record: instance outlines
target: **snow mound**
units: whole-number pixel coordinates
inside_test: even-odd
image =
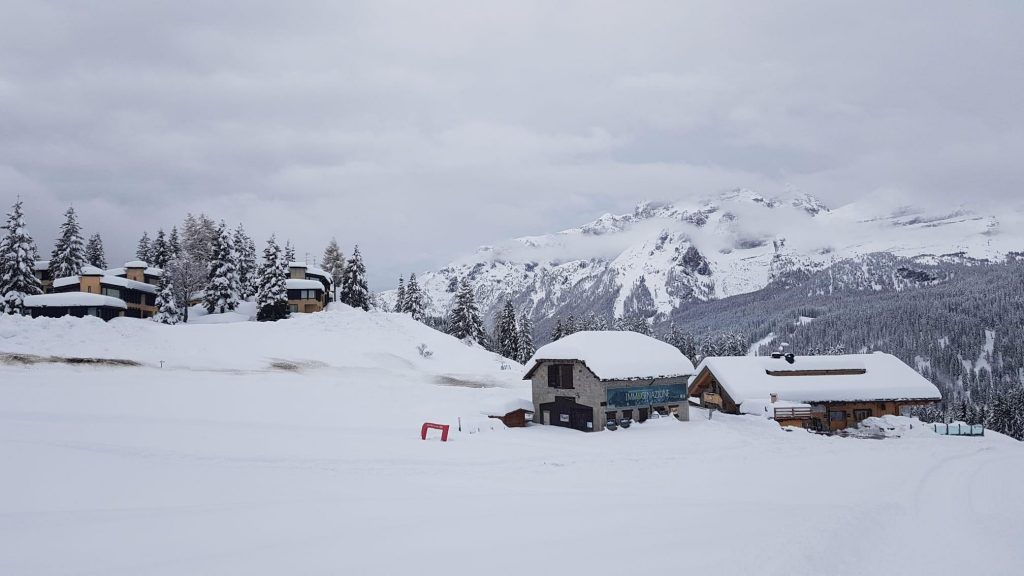
[[[887,415],[885,416],[867,418],[859,423],[857,427],[849,429],[849,435],[856,437],[876,437],[895,438],[907,436],[926,437],[934,437],[935,435],[930,424],[925,423],[916,418],[903,416]]]

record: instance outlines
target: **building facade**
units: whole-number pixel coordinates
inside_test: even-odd
[[[124,312],[125,316],[137,318],[150,318],[157,312],[156,301],[158,289],[154,285],[108,274],[104,271],[95,267],[85,266],[81,275],[55,279],[52,284],[51,293],[56,294],[81,293],[102,295],[123,301],[126,305]]]
[[[579,332],[542,347],[535,355],[524,378],[531,381],[534,410],[534,422],[591,432],[605,429],[610,422],[632,421],[643,422],[652,417],[673,415],[680,420],[688,421],[687,383],[694,370],[691,362],[671,345],[637,333],[608,331],[604,332]]]

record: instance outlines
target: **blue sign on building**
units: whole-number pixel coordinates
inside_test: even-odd
[[[659,385],[638,387],[607,389],[607,403],[609,407],[628,407],[656,405],[686,401],[687,390],[685,384],[672,384],[670,385]]]

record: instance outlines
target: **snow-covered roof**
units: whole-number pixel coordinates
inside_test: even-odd
[[[165,271],[161,268],[152,266],[145,269],[144,272],[145,275],[162,276]]]
[[[127,274],[126,268],[122,267],[114,268],[106,270],[106,274],[117,276],[123,276]]]
[[[572,334],[541,347],[527,364],[529,368],[523,379],[528,379],[542,361],[575,360],[582,361],[592,373],[601,380],[620,380],[675,377],[694,374],[694,365],[677,348],[654,338],[630,331],[585,331]]]
[[[129,261],[124,264],[124,268],[142,268],[144,269],[149,267],[149,265],[146,261],[136,260],[134,261]]]
[[[63,277],[54,279],[52,285],[54,288],[58,288],[71,285],[76,285],[80,283],[80,276],[70,276],[68,277]]]
[[[107,275],[101,278],[101,284],[115,285],[150,293],[156,293],[158,288],[153,285],[116,276]]]
[[[97,267],[87,265],[82,267],[81,271],[81,275],[88,276],[101,276],[105,274],[105,271]]]
[[[748,400],[764,399],[775,393],[780,400],[803,402],[900,400],[913,399],[942,399],[936,387],[912,368],[890,354],[878,352],[871,354],[808,357],[796,356],[792,364],[783,358],[746,356],[705,358],[697,367],[697,376],[690,380],[692,385],[705,369],[709,370],[735,403],[742,404]]]
[[[511,399],[492,399],[484,403],[481,408],[481,413],[488,416],[504,416],[512,412],[520,409],[533,412],[534,408],[533,404],[530,400],[521,398],[515,398]]]
[[[316,280],[298,279],[286,279],[286,288],[294,290],[299,289],[314,289],[323,291],[324,287],[322,283]]]
[[[37,260],[34,262],[33,269],[36,271],[48,270],[50,265],[50,260]]]
[[[307,274],[323,277],[329,281],[332,281],[332,276],[324,269],[302,262],[291,262],[289,265],[290,268],[303,268]]]
[[[31,308],[56,307],[77,307],[81,306],[94,307],[107,306],[105,307],[127,308],[126,303],[121,299],[103,295],[83,292],[65,292],[27,296],[24,300],[24,306]]]

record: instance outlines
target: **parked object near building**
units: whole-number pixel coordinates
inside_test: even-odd
[[[673,414],[681,420],[688,420],[687,383],[694,370],[693,364],[672,345],[639,333],[624,331],[585,331],[566,336],[539,349],[528,363],[524,379],[532,381],[534,422],[585,431],[603,430],[609,420],[644,422],[654,412],[664,415]]]
[[[126,303],[120,299],[100,294],[77,292],[67,292],[26,296],[24,302],[25,310],[32,317],[54,317],[73,316],[77,317],[92,316],[107,320],[124,315],[127,308]]]
[[[104,270],[90,266],[84,266],[81,275],[53,279],[51,295],[77,293],[107,296],[121,301],[127,305],[123,315],[138,318],[150,318],[156,311],[156,299],[157,287],[153,285],[107,274]]]
[[[777,420],[782,425],[829,431],[845,429],[867,418],[888,415],[899,415],[904,407],[930,404],[942,400],[936,387],[912,368],[890,354],[877,352],[872,354],[829,356],[814,356],[774,355],[770,357],[707,357],[698,365],[696,375],[690,380],[689,395],[698,398],[701,405],[734,414],[756,414]]]

